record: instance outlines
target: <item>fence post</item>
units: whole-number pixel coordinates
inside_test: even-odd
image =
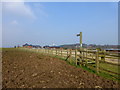
[[[57,54],[57,48],[56,50],[56,56]]]
[[[95,55],[92,53],[91,52],[92,58],[94,61],[93,57]]]
[[[53,54],[53,48],[51,49],[52,51],[52,56]]]
[[[46,50],[47,49],[44,49],[45,51],[44,51],[46,55]]]
[[[82,48],[80,48],[80,56],[79,65],[82,66],[83,55],[82,54]]]
[[[50,55],[52,55],[52,49],[50,49]]]
[[[70,48],[70,58],[69,56],[70,60],[70,65],[71,63],[71,62],[72,50]]]
[[[59,57],[59,49],[57,49],[57,54]]]
[[[68,58],[69,49],[67,49],[67,56]]]
[[[99,50],[97,50],[96,53],[96,72],[99,73]]]
[[[103,61],[105,62],[106,50],[104,50],[103,54],[104,52],[104,57]]]
[[[49,48],[48,50],[48,56],[49,54]]]
[[[53,51],[51,47],[51,55],[53,55]]]
[[[50,49],[48,47],[48,54],[49,56]]]
[[[53,47],[53,55],[56,54],[54,53],[55,49]]]
[[[83,47],[83,49],[82,52],[83,50],[82,61],[84,61],[84,52],[85,54],[84,50],[85,51]]]
[[[88,52],[86,48],[86,65],[88,61],[87,58],[87,54]]]
[[[77,66],[77,49],[75,49],[75,60]]]
[[[59,52],[60,50],[58,48],[58,55],[59,57]]]
[[[62,48],[61,50],[61,58],[62,56]]]

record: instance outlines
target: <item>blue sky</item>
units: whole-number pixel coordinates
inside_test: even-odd
[[[22,2],[16,3],[3,3],[3,9],[2,15],[3,15],[2,19],[3,29],[3,43],[3,47],[10,47],[16,45],[22,45],[26,43],[38,45],[53,45],[53,44],[57,45],[68,44],[79,43],[79,37],[75,36],[80,32],[83,32],[83,43],[90,44],[118,44],[118,3],[116,2]]]

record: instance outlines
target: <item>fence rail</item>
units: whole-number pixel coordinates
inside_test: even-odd
[[[109,72],[113,74],[120,75],[120,74],[117,70],[117,69],[113,71],[107,70],[110,68],[106,69],[106,67],[102,68],[104,67],[100,67],[105,64],[108,66],[110,65],[115,66],[116,69],[119,65],[120,66],[119,62],[118,64],[119,60],[120,57],[118,53],[111,53],[104,51],[95,50],[91,50],[83,49],[79,50],[75,49],[77,50],[67,49],[33,49],[23,48],[27,50],[40,52],[45,54],[59,56],[63,58],[71,63],[73,63],[77,65],[81,65],[91,67],[95,69],[98,74],[99,72],[99,71],[103,70],[107,72]]]

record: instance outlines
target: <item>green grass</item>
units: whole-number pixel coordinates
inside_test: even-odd
[[[107,79],[108,79],[120,82],[120,77],[117,75],[113,75],[103,71],[99,73],[99,76],[101,76]]]
[[[4,51],[5,50],[17,50],[19,49],[11,48],[0,48]]]
[[[82,68],[82,69],[90,72],[99,76],[103,77],[107,79],[116,81],[120,82],[120,77],[117,75],[111,74],[107,72],[103,71],[99,71],[99,74],[97,74],[95,70],[92,69],[87,67],[88,66],[81,66],[77,65],[76,67],[78,68]]]
[[[101,67],[114,72],[119,73],[118,70],[119,67],[120,69],[120,66],[115,65],[117,66],[105,63],[101,63],[99,64],[100,66]]]

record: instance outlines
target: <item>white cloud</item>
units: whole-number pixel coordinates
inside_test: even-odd
[[[45,7],[40,3],[35,3],[33,4],[34,10],[39,16],[49,17],[47,16],[49,15],[45,12],[44,11]]]
[[[10,23],[13,25],[18,25],[18,22],[15,20],[14,20]]]
[[[11,13],[16,15],[28,17],[33,19],[37,18],[36,17],[31,8],[29,7],[31,6],[26,5],[23,0],[16,0],[16,2],[4,2],[3,5],[3,10],[5,10],[5,12]]]

